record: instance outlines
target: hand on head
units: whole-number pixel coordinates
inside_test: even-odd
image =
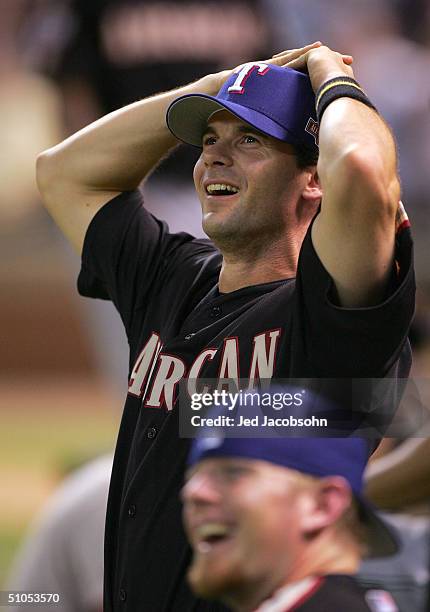
[[[345,74],[353,77],[352,68],[348,68],[353,64],[353,57],[348,54],[344,54],[334,51],[323,45],[321,41],[316,41],[300,48],[284,50],[272,56],[271,58],[263,60],[263,63],[272,64],[283,67],[286,67],[301,71],[309,71],[309,63],[313,64],[317,61],[326,61],[337,62],[339,68],[345,70]],[[220,88],[233,72],[237,71],[238,66],[232,69],[219,72],[217,75],[218,88]]]

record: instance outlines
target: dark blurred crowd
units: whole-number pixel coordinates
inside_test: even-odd
[[[6,61],[15,52],[20,57],[13,60],[23,69],[48,76],[59,89],[64,110],[63,125],[66,132],[72,132],[96,117],[140,98],[191,81],[208,72],[232,66],[251,58],[264,58],[281,49],[299,46],[308,41],[321,40],[332,47],[352,54],[355,59],[356,76],[394,130],[399,144],[400,169],[404,188],[404,198],[409,210],[422,222],[426,216],[426,173],[430,160],[430,125],[428,120],[430,99],[430,3],[426,0],[306,0],[224,0],[196,2],[191,0],[91,0],[17,0],[12,3],[2,0],[2,56],[6,50]],[[188,152],[167,166],[171,177],[189,178],[192,154]]]

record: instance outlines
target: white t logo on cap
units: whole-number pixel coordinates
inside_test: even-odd
[[[244,92],[244,85],[247,79],[250,75],[254,69],[258,68],[258,74],[261,75],[265,74],[270,67],[269,65],[261,62],[248,62],[237,67],[234,71],[239,73],[234,83],[228,89],[228,93],[240,93],[240,94]]]

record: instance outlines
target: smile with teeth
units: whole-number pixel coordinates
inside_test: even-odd
[[[212,546],[228,538],[231,534],[231,528],[222,523],[206,523],[196,528],[195,533],[197,540],[197,545],[200,552],[208,552]]]
[[[212,183],[206,186],[206,192],[210,195],[224,196],[238,193],[239,189],[231,185],[222,183]]]

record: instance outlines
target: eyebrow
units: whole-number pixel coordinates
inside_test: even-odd
[[[256,128],[249,124],[240,124],[237,128],[237,132],[241,134],[252,133],[257,134],[263,138],[268,138],[268,136]],[[202,139],[209,134],[218,134],[215,128],[209,125],[208,125],[202,134]]]

